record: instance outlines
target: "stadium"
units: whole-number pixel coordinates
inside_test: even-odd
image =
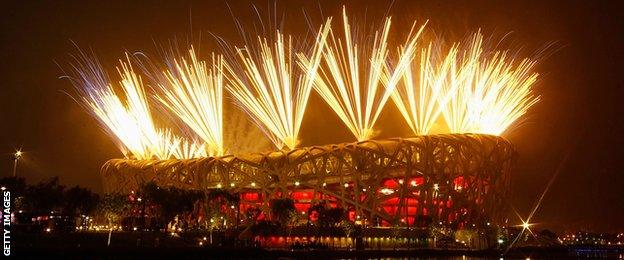
[[[495,229],[504,225],[505,200],[510,184],[510,172],[516,157],[514,146],[500,135],[522,122],[521,118],[540,98],[532,91],[539,74],[535,72],[536,59],[522,58],[510,51],[492,50],[479,30],[465,40],[449,45],[434,41],[426,43],[421,35],[427,23],[414,22],[410,31],[398,35],[406,42],[392,43],[390,16],[372,30],[370,37],[357,37],[360,25],[352,26],[344,7],[341,21],[336,22],[329,17],[303,46],[293,46],[292,36],[277,28],[274,36],[254,35],[241,46],[224,42],[222,52],[204,56],[191,45],[182,48],[171,44],[170,50],[155,56],[163,62],[153,62],[148,52],[127,53],[117,67],[117,86],[94,55],[82,52],[72,57],[69,79],[76,89],[76,100],[97,119],[102,127],[114,140],[126,159],[112,159],[104,164],[101,171],[106,192],[132,194],[147,183],[205,194],[221,194],[237,203],[214,205],[205,198],[203,209],[197,210],[191,222],[208,227],[221,220],[223,229],[239,226],[241,215],[260,214],[248,219],[249,227],[271,223],[283,228],[312,225],[331,209],[339,212],[330,227],[347,229],[351,227],[393,230],[421,230],[420,236],[428,237],[427,232],[437,232],[457,243],[487,235],[489,248],[498,241]],[[352,134],[356,142],[300,147],[300,129],[312,94],[320,99]],[[234,145],[225,141],[224,135],[238,133],[238,140],[251,135],[224,125],[224,118],[232,118],[231,111],[225,113],[224,100],[229,98],[273,145],[273,152],[260,153],[236,151],[254,144]],[[403,123],[411,130],[410,137],[374,139],[384,127],[399,128]],[[392,103],[404,120],[375,126],[387,103]],[[144,203],[143,208],[132,210],[145,219]],[[475,235],[460,237],[464,230],[471,230]],[[282,205],[289,212],[277,213]],[[377,233],[368,237],[390,236]],[[206,210],[211,204],[219,209]],[[349,238],[348,231],[340,236]],[[410,240],[415,235],[403,235]]]
[[[292,198],[298,212],[307,213],[311,206],[320,201],[326,201],[333,207],[339,206],[348,210],[348,219],[362,221],[367,225],[380,226],[426,227],[432,223],[444,223],[459,229],[471,224],[500,223],[500,210],[509,185],[509,171],[515,157],[514,147],[503,138],[490,135],[468,134],[448,134],[378,140],[299,148],[294,150],[236,156],[227,156],[182,160],[142,160],[112,159],[101,168],[107,192],[128,192],[139,189],[142,183],[153,181],[159,185],[198,190],[225,189],[240,196],[240,212],[252,207],[268,210],[270,200],[276,198]]]

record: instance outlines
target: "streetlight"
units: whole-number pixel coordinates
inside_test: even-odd
[[[21,150],[17,150],[14,154],[14,162],[13,177],[16,177],[16,173],[18,161],[22,156],[22,154]]]

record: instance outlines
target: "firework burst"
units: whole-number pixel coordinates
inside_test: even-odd
[[[224,88],[229,92],[238,106],[258,127],[278,149],[293,149],[298,145],[301,123],[313,88],[359,141],[371,139],[375,134],[374,126],[386,102],[391,98],[415,135],[428,135],[438,122],[445,122],[450,133],[479,133],[501,135],[523,116],[541,98],[532,90],[539,75],[535,71],[536,61],[532,59],[517,59],[507,51],[485,51],[482,34],[478,31],[465,43],[453,45],[442,53],[436,44],[420,47],[420,36],[427,23],[417,27],[415,22],[404,41],[391,56],[390,38],[391,18],[386,18],[378,29],[370,33],[362,33],[362,28],[352,27],[343,6],[341,27],[335,29],[330,26],[331,18],[319,27],[313,40],[304,45],[277,29],[271,37],[256,36],[251,42],[245,35],[243,48],[226,48],[225,56],[212,54],[207,61],[200,59],[192,45],[185,54],[173,46],[164,56],[164,65],[148,61],[144,63],[127,54],[120,62],[116,70],[120,82],[113,82],[97,60],[82,52],[73,58],[69,78],[79,94],[76,100],[94,116],[109,135],[113,136],[124,156],[139,159],[181,159],[223,155],[227,152],[239,152],[254,148],[264,149],[237,118],[229,118],[229,123],[234,129],[227,130],[230,147],[224,145]],[[170,128],[157,128],[148,101],[153,95],[154,99],[188,126],[179,128],[185,135],[177,136]],[[147,93],[142,78],[133,70],[133,63],[145,70],[154,93]],[[239,138],[237,130],[243,131],[247,138]],[[242,26],[237,22],[239,29],[243,34]],[[222,47],[229,47],[222,40]]]
[[[315,82],[315,89],[324,100],[338,116],[352,133],[358,141],[367,140],[374,135],[373,127],[383,108],[401,77],[402,73],[409,65],[414,56],[417,40],[425,25],[421,26],[416,33],[412,30],[398,60],[396,67],[390,75],[384,76],[388,60],[388,38],[390,30],[391,18],[386,18],[381,29],[375,32],[371,42],[359,37],[356,30],[352,29],[345,9],[343,8],[342,16],[344,33],[343,38],[338,37],[332,29],[328,38],[327,47],[323,53],[324,64],[319,69],[320,73]],[[314,68],[310,63],[306,67],[310,71]],[[386,83],[384,89],[382,82]]]
[[[96,58],[92,58],[81,52],[80,56],[75,56],[72,65],[72,74],[69,78],[79,94],[78,101],[95,117],[111,136],[114,136],[119,148],[126,157],[133,157],[137,159],[168,159],[172,157],[180,159],[185,158],[184,155],[191,155],[196,156],[202,154],[194,147],[202,146],[194,142],[190,142],[182,138],[174,136],[168,129],[157,129],[152,118],[148,104],[146,93],[140,76],[135,73],[131,64],[129,55],[126,55],[126,61],[120,60],[117,71],[121,79],[119,83],[126,99],[125,103],[117,94],[106,73]],[[181,145],[186,147],[174,147],[174,145]]]
[[[468,45],[468,50],[462,55],[451,54],[457,57],[457,66],[451,69],[445,89],[450,96],[447,100],[442,101],[440,105],[444,107],[442,113],[451,133],[464,133],[468,132],[500,135],[518,119],[526,113],[530,107],[539,101],[539,96],[534,94],[532,88],[538,77],[538,73],[533,72],[536,61],[528,59],[524,59],[519,62],[509,56],[508,52],[502,52],[498,51],[488,56],[484,54],[482,34],[479,32],[474,34]]]
[[[188,52],[188,57],[174,57],[167,63],[171,65],[164,73],[164,81],[156,83],[162,94],[155,96],[162,104],[176,115],[185,123],[206,143],[209,155],[223,155],[225,150],[223,143],[223,78],[222,74],[223,68],[223,57],[213,54],[210,65],[198,59],[192,46]]]
[[[189,141],[189,139],[177,136],[173,134],[171,130],[167,129],[162,129],[157,132],[159,144],[156,145],[156,147],[162,147],[162,158],[167,158],[185,159],[206,157],[210,155],[207,152],[206,143],[195,140]]]
[[[445,105],[456,89],[452,85],[450,88],[444,84],[451,82],[448,79],[452,71],[455,71],[455,60],[457,53],[457,48],[452,47],[447,56],[437,65],[432,55],[432,44],[421,50],[419,59],[414,59],[411,67],[403,71],[403,84],[398,84],[392,95],[392,99],[408,125],[415,135],[424,135],[429,133],[441,114]]]
[[[321,58],[324,43],[329,31],[330,18],[320,28],[309,55],[294,52],[292,38],[283,34],[279,31],[276,32],[275,42],[271,42],[266,38],[258,37],[256,42],[258,51],[254,52],[256,46],[247,46],[236,50],[236,66],[225,66],[228,76],[226,76],[228,83],[227,88],[239,105],[263,130],[278,149],[285,147],[292,150],[297,145],[299,132],[305,110]],[[306,69],[299,69],[304,63]],[[301,65],[296,66],[295,62]]]

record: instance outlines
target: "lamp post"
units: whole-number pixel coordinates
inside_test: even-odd
[[[14,162],[13,177],[16,177],[16,175],[18,160],[22,157],[22,153],[21,150],[17,150],[14,154]]]
[[[136,200],[140,203],[141,203],[142,208],[141,211],[141,217],[142,221],[141,226],[140,236],[138,245],[142,246],[143,244],[143,237],[144,231],[146,227],[146,215],[145,210],[146,212],[146,205],[144,200],[140,197]]]

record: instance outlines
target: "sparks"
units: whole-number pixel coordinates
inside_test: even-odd
[[[249,146],[241,138],[224,136],[224,88],[230,93],[237,104],[278,149],[294,150],[299,142],[299,133],[308,101],[313,88],[336,114],[358,141],[371,139],[376,133],[374,127],[388,99],[392,99],[414,135],[429,135],[438,124],[446,124],[449,133],[476,133],[502,135],[541,99],[532,89],[538,77],[535,59],[516,59],[506,51],[485,51],[482,34],[478,31],[467,42],[454,44],[437,57],[435,43],[423,48],[419,46],[421,34],[428,22],[418,27],[414,22],[403,44],[398,46],[396,55],[389,55],[391,18],[387,17],[376,31],[369,35],[358,34],[359,29],[351,26],[347,12],[343,6],[341,33],[330,27],[331,17],[320,26],[313,41],[308,45],[302,44],[303,49],[295,48],[296,40],[277,29],[272,37],[257,36],[253,42],[245,41],[244,46],[223,55],[212,54],[207,62],[199,58],[192,45],[184,55],[174,50],[165,57],[165,69],[151,63],[145,75],[149,77],[153,93],[146,92],[143,81],[132,67],[141,62],[127,54],[117,67],[119,82],[113,84],[99,62],[80,52],[71,65],[72,75],[68,77],[79,93],[77,100],[97,119],[127,158],[149,159],[191,158],[220,155],[241,151],[240,147],[226,147],[224,139],[235,139],[229,146]],[[148,102],[152,94],[158,102],[187,125],[194,134],[178,136],[170,129],[157,126]],[[237,131],[227,126],[229,136]]]
[[[73,57],[75,62],[72,66],[73,77],[69,77],[79,95],[78,101],[89,111],[90,111],[111,136],[113,136],[124,156],[139,159],[168,159],[172,157],[180,159],[187,158],[180,156],[182,152],[176,152],[172,144],[183,144],[189,142],[178,137],[174,137],[169,130],[156,128],[149,108],[146,94],[141,77],[135,73],[131,65],[130,56],[126,53],[126,61],[121,60],[117,71],[121,79],[119,84],[126,98],[126,103],[117,94],[97,59],[92,59],[81,52],[80,56]],[[197,152],[193,154],[202,154]]]
[[[309,57],[302,53],[294,53],[291,36],[285,36],[281,31],[276,31],[276,40],[271,44],[267,38],[257,37],[258,54],[253,52],[255,46],[247,46],[237,49],[236,54],[237,67],[225,66],[229,76],[225,76],[228,82],[227,88],[239,105],[264,131],[278,149],[285,147],[292,149],[296,147],[301,124],[314,80],[317,76],[317,69],[320,62],[323,46],[329,30],[330,18],[320,29]],[[304,63],[306,70],[300,70],[294,65],[295,60],[302,68]],[[243,68],[238,71],[232,68]]]
[[[457,51],[455,47],[451,48],[447,57],[441,60],[441,64],[436,64],[432,54],[432,44],[420,51],[420,59],[414,59],[411,66],[403,71],[403,83],[397,86],[391,97],[406,122],[415,135],[428,135],[441,114],[446,104],[454,92],[453,86],[445,92],[445,85],[448,81],[448,76],[454,68]]]
[[[117,70],[122,79],[120,84],[126,95],[127,101],[127,107],[114,90],[112,84],[103,82],[98,88],[85,90],[92,92],[87,96],[82,96],[83,100],[105,127],[114,134],[123,145],[122,151],[126,157],[131,155],[138,159],[150,159],[153,155],[149,148],[151,143],[157,140],[157,135],[152,123],[143,88],[142,82],[127,63],[120,61],[122,68]],[[157,148],[155,153],[161,153],[161,149]],[[146,128],[152,128],[146,131]]]
[[[162,94],[156,97],[161,103],[176,115],[194,131],[206,144],[210,155],[223,155],[225,150],[223,142],[223,57],[213,54],[210,66],[197,58],[195,50],[191,45],[187,57],[174,57],[167,63],[171,66],[164,73],[165,82],[156,83]]]
[[[539,96],[534,95],[532,87],[539,75],[533,71],[536,61],[528,59],[524,59],[518,62],[508,56],[508,52],[496,52],[487,58],[482,47],[482,36],[479,32],[474,35],[469,43],[469,50],[463,55],[448,54],[457,57],[458,68],[450,70],[449,83],[445,88],[447,92],[453,93],[448,101],[442,101],[444,119],[452,133],[465,133],[470,132],[500,135],[519,118],[527,112],[529,108],[539,101]]]
[[[315,83],[315,89],[338,116],[352,133],[358,141],[367,140],[374,135],[373,127],[383,108],[401,77],[402,72],[408,67],[416,47],[417,40],[425,25],[421,26],[417,33],[410,33],[405,47],[393,72],[384,80],[384,72],[388,56],[388,38],[390,30],[391,18],[386,18],[381,29],[375,32],[372,42],[357,38],[357,32],[351,28],[345,7],[342,8],[344,38],[339,38],[332,30],[328,38],[327,47],[323,53],[324,66],[320,67],[320,74]],[[383,80],[386,87],[381,86]]]
[[[197,140],[190,140],[186,138],[177,136],[168,129],[161,129],[157,131],[158,139],[158,144],[154,147],[159,147],[161,150],[159,159],[167,159],[171,158],[182,159],[198,158],[205,157],[209,156],[205,143]]]

